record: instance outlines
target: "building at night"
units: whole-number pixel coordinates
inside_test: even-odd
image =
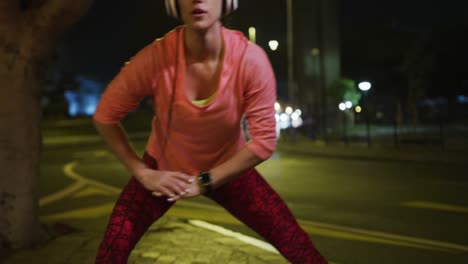
[[[340,77],[340,54],[338,20],[338,0],[309,0],[307,1],[292,1],[293,43],[293,77],[295,89],[291,90],[289,94],[290,99],[301,106],[315,125],[315,129],[324,132],[326,127],[335,127],[336,114],[339,111],[337,106],[331,105],[327,97],[327,91]]]
[[[296,1],[292,0],[276,1],[257,0],[248,2],[243,1],[239,9],[228,24],[234,28],[243,31],[246,36],[250,37],[249,28],[255,28],[255,42],[267,52],[276,74],[278,87],[278,98],[281,103],[291,104],[304,110],[305,118],[309,117],[315,125],[312,129],[316,132],[326,121],[328,116],[339,110],[336,106],[332,106],[326,102],[326,91],[340,76],[340,63],[338,17],[338,0],[318,0]],[[277,50],[272,51],[267,43],[272,40],[276,40],[279,44]],[[290,31],[292,34],[293,44],[291,50],[288,44]],[[288,23],[292,19],[292,30],[288,29]],[[287,58],[292,54],[292,62]],[[334,127],[333,122],[329,122],[329,126]],[[292,8],[288,9],[288,4],[292,4]]]

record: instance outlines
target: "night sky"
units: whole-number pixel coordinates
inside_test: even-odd
[[[160,37],[180,23],[166,15],[163,1],[143,0],[128,1],[124,0],[100,0],[95,2],[89,13],[74,27],[67,34],[58,51],[61,69],[68,72],[77,72],[106,82],[115,75],[124,62],[145,45],[149,44],[154,39]],[[261,24],[266,25],[263,31],[259,25],[256,38],[260,41],[264,40],[264,48],[266,48],[267,40],[284,38],[282,48],[284,48],[286,27],[284,13],[285,4],[275,1],[279,5],[273,6],[270,3],[268,9],[274,14],[267,18],[258,16],[257,8],[251,8],[246,4],[253,5],[250,3],[241,1],[242,6],[227,22],[229,27],[241,30],[246,33],[249,26]],[[282,30],[279,34],[273,31],[278,29]],[[258,1],[268,3],[270,1]]]
[[[423,50],[433,50],[437,57],[435,61],[437,74],[443,75],[438,79],[434,78],[427,88],[427,97],[434,97],[458,94],[468,94],[468,86],[463,87],[461,79],[467,80],[468,72],[467,34],[468,22],[468,2],[451,0],[447,1],[428,1],[418,0],[404,1],[400,0],[388,1],[378,1],[366,0],[346,1],[342,0],[340,10],[340,27],[342,74],[356,80],[370,79],[379,89],[371,92],[380,93],[382,100],[386,100],[388,96],[403,96],[407,89],[407,76],[403,74],[401,68],[407,54],[417,54]],[[433,39],[431,44],[420,40]],[[447,79],[452,80],[457,83],[448,83]],[[445,72],[449,71],[451,76]]]
[[[466,34],[468,11],[468,1],[402,0],[383,1],[367,0],[341,0],[339,10],[342,75],[355,79],[373,78],[390,84],[393,76],[384,73],[395,69],[401,62],[403,54],[419,35],[434,31],[438,28],[464,28]],[[105,82],[109,81],[118,71],[125,61],[145,45],[150,43],[153,39],[160,37],[179,23],[175,20],[166,16],[163,1],[147,0],[97,0],[87,16],[68,33],[60,46],[58,53],[61,68],[66,71],[83,75]],[[285,1],[259,0],[252,1],[240,0],[240,8],[228,22],[229,26],[247,33],[247,28],[251,25],[257,26],[257,38],[260,45],[267,49],[267,40],[278,39],[280,43],[279,53],[285,54],[286,26]],[[383,85],[384,89],[392,90],[387,86]],[[461,39],[467,39],[464,34]]]

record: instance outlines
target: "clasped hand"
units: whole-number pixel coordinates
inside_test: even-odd
[[[201,195],[201,189],[196,177],[179,172],[154,170],[149,168],[144,168],[139,171],[136,177],[147,190],[151,191],[154,196],[167,196],[170,203],[180,199],[194,197]]]

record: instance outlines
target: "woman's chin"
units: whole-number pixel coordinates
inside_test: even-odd
[[[212,23],[210,23],[207,21],[197,21],[197,22],[186,24],[186,27],[191,30],[201,32],[205,32],[212,28],[216,25],[216,22]]]

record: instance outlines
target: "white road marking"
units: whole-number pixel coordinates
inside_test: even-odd
[[[189,223],[195,226],[210,230],[223,235],[226,236],[235,238],[243,242],[254,246],[273,253],[278,254],[280,253],[270,244],[255,238],[236,232],[230,230],[223,227],[217,225],[211,224],[207,222],[199,220],[188,220]]]

